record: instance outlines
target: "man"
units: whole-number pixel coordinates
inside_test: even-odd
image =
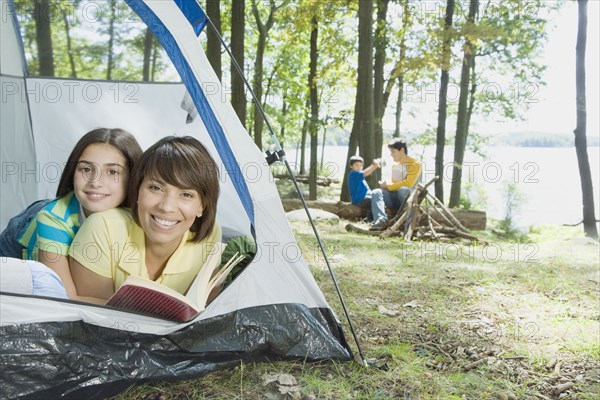
[[[403,206],[410,194],[411,190],[417,182],[420,177],[421,171],[421,163],[408,155],[406,142],[401,139],[396,139],[387,145],[394,161],[392,165],[392,173],[391,182],[381,181],[380,188],[372,191],[371,206],[374,221],[372,227],[375,228],[380,228],[386,224],[388,219],[385,208],[390,208],[394,214]]]

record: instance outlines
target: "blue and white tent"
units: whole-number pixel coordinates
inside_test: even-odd
[[[153,32],[164,48],[180,76],[182,83],[132,83],[37,77],[28,76],[13,0],[0,0],[1,10],[0,84],[2,91],[0,127],[2,176],[1,185],[0,229],[4,229],[9,219],[36,199],[53,197],[66,157],[82,133],[101,126],[124,128],[135,134],[144,149],[165,135],[193,135],[204,143],[222,168],[218,218],[225,236],[248,235],[255,237],[258,250],[256,257],[234,282],[192,322],[182,324],[83,303],[0,292],[0,398],[106,398],[137,382],[191,378],[247,361],[286,359],[320,360],[327,359],[350,360],[352,355],[337,319],[311,274],[289,227],[272,175],[261,151],[255,145],[225,98],[221,84],[206,58],[198,35],[206,23],[206,16],[195,0],[124,0]],[[180,106],[187,92],[199,114],[191,123],[186,123],[187,112]]]

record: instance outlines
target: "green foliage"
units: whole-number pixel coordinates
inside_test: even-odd
[[[111,16],[109,1],[95,2],[91,0],[52,0],[47,12],[51,22],[52,42],[55,72],[56,77],[73,78],[72,68],[69,57],[73,57],[73,64],[77,78],[90,79],[106,79],[107,74],[109,31],[108,27]],[[112,80],[142,81],[144,35],[147,28],[123,1],[117,1],[114,21],[113,44],[113,65]],[[39,75],[39,66],[35,28],[33,0],[15,0],[15,7],[24,43],[25,55],[28,65],[29,75]],[[153,78],[157,81],[168,81],[179,80],[166,54],[154,38]],[[69,56],[68,40],[70,40],[71,53]]]
[[[503,1],[481,1],[477,21],[473,24],[466,24],[469,1],[457,0],[453,29],[444,31],[444,2],[431,3],[400,0],[389,2],[387,21],[382,26],[387,46],[384,74],[388,100],[387,115],[392,111],[398,78],[403,77],[404,89],[415,89],[420,93],[409,98],[408,90],[404,91],[403,115],[421,116],[423,103],[430,101],[438,83],[439,71],[443,61],[442,42],[450,38],[451,48],[450,66],[451,84],[456,90],[464,37],[473,41],[476,58],[474,119],[478,117],[518,120],[529,106],[538,100],[544,68],[539,57],[547,36],[547,21],[563,2],[509,0]],[[243,67],[248,78],[252,81],[259,31],[252,9],[253,3],[261,20],[266,21],[272,8],[277,9],[265,48],[261,100],[280,143],[293,147],[300,142],[302,127],[307,117],[309,42],[312,17],[317,17],[319,30],[318,45],[319,52],[316,81],[319,105],[318,128],[320,142],[326,131],[326,143],[345,145],[353,120],[357,70],[358,1],[278,0],[259,1],[246,2],[246,62]],[[50,12],[56,76],[72,78],[72,68],[68,50],[68,39],[77,78],[104,79],[107,74],[110,11],[110,1],[95,2],[91,0],[52,0]],[[114,33],[114,61],[113,80],[142,81],[146,28],[123,1],[118,0]],[[15,0],[30,74],[38,75],[39,67],[32,0]],[[155,38],[152,50],[152,81],[180,81],[179,77]],[[572,145],[572,136],[567,134],[559,139],[540,138],[535,135],[504,140],[501,144],[535,146]],[[417,133],[401,132],[415,144],[435,144],[435,121],[424,117]],[[487,139],[471,128],[466,145],[469,151],[484,156]],[[221,0],[222,32],[226,42],[230,36],[232,0]],[[448,103],[448,121],[452,121],[457,109],[455,95]],[[224,82],[228,82],[229,62],[224,54]],[[470,195],[463,199],[463,206],[475,207]],[[249,106],[247,116],[250,127],[254,116]],[[453,142],[452,130],[448,128],[447,142]],[[265,146],[273,146],[266,134]],[[206,40],[203,33],[198,40]],[[590,145],[598,144],[591,139]]]
[[[279,141],[288,143],[299,142],[302,125],[306,116],[306,102],[308,97],[309,37],[312,16],[316,15],[319,22],[319,57],[317,71],[317,85],[319,96],[320,113],[319,122],[320,127],[343,128],[347,126],[351,105],[342,103],[345,98],[343,94],[350,86],[354,70],[347,62],[347,58],[352,56],[354,38],[347,18],[348,10],[344,2],[339,1],[327,2],[299,1],[279,11],[279,23],[274,26],[270,38],[270,44],[267,48],[265,66],[265,76],[269,78],[265,86],[268,91],[265,95],[265,106]],[[287,105],[285,117],[282,108],[284,100]],[[285,125],[285,137],[279,135]]]
[[[279,137],[279,141],[294,142],[298,140],[305,115],[305,107],[308,89],[308,40],[312,15],[316,15],[319,21],[319,51],[318,82],[321,114],[319,124],[328,129],[336,127],[347,131],[351,123],[353,105],[352,96],[355,91],[357,35],[356,2],[341,0],[326,2],[311,0],[273,2],[255,1],[261,20],[266,20],[271,6],[277,7],[274,24],[267,42],[264,63],[263,102],[276,132],[280,134],[285,126],[285,137]],[[517,118],[536,96],[543,67],[539,63],[539,54],[546,36],[545,21],[559,5],[538,0],[525,3],[519,0],[508,0],[501,2],[481,2],[478,22],[470,27],[465,24],[467,1],[456,1],[454,29],[447,33],[453,44],[451,64],[457,66],[461,43],[459,38],[468,37],[474,41],[478,58],[477,113],[502,115],[506,118]],[[388,46],[386,65],[386,79],[393,82],[401,74],[406,84],[418,87],[436,84],[442,59],[441,44],[444,37],[442,4],[436,4],[433,8],[406,1],[389,3],[388,22],[383,28]],[[56,76],[71,77],[72,73],[67,48],[67,36],[63,13],[68,22],[75,68],[78,78],[101,79],[106,77],[108,36],[109,2],[94,3],[90,8],[91,0],[52,0],[51,15]],[[141,80],[145,28],[122,1],[118,1],[114,37],[114,79]],[[16,0],[30,73],[36,75],[38,67],[34,22],[32,16],[33,0]],[[252,79],[252,67],[258,32],[249,3],[246,8],[246,74]],[[166,56],[158,46],[154,63],[154,80],[179,80]],[[227,40],[229,33],[231,0],[222,0],[222,32]],[[490,74],[506,76],[506,82],[490,81]],[[284,117],[282,110],[285,101],[287,109]],[[419,112],[413,107],[406,112]]]
[[[540,79],[546,67],[539,62],[542,49],[547,37],[546,30],[546,20],[557,7],[557,3],[538,0],[525,3],[519,0],[508,0],[503,2],[481,3],[478,23],[467,30],[463,28],[463,34],[473,39],[476,47],[477,65],[477,98],[478,111],[484,115],[492,115],[509,119],[520,119],[523,111],[536,102],[539,89],[545,83]]]
[[[504,239],[515,240],[519,242],[523,242],[528,240],[527,235],[521,232],[519,228],[515,224],[515,220],[523,206],[523,205],[526,200],[525,194],[519,186],[519,184],[512,181],[504,181],[502,189],[503,193],[505,210],[503,219],[497,222],[494,232],[496,235]]]
[[[460,207],[469,210],[476,210],[485,211],[487,206],[488,197],[484,187],[480,184],[471,180],[467,180],[463,182],[461,193],[460,203]]]

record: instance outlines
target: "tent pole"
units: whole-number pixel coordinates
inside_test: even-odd
[[[368,367],[369,365],[363,353],[338,283],[326,253],[323,243],[298,183],[295,177],[284,152],[271,126],[259,99],[256,96],[242,69],[233,55],[220,33],[216,28],[210,18],[206,14],[207,23],[214,33],[229,56],[231,61],[245,84],[255,103],[270,133],[275,146],[276,153],[281,154],[280,159],[284,164],[293,183],[305,210],[323,256],[342,306],[358,351],[363,366]]]

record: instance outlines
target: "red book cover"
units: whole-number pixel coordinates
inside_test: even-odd
[[[195,317],[200,311],[182,295],[175,291],[163,285],[141,278],[134,276],[130,276],[119,288],[115,294],[110,298],[106,304],[113,307],[145,314],[175,321],[184,322],[188,321]]]
[[[210,294],[213,289],[220,286],[233,267],[243,260],[244,256],[237,253],[220,269],[218,269],[225,244],[219,243],[218,250],[210,254],[190,288],[187,297],[164,285],[137,276],[131,275],[126,279],[108,301],[106,305],[125,310],[146,314],[152,316],[180,322],[186,322],[192,319],[205,309]]]

